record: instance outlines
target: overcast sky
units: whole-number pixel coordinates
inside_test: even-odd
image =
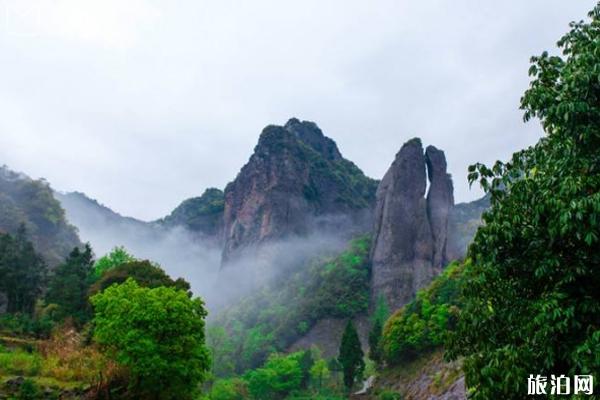
[[[512,152],[536,142],[542,133],[536,123],[523,124],[518,100],[530,81],[527,75],[529,56],[553,48],[571,20],[584,18],[595,0],[373,0],[198,0],[190,1],[126,0],[0,0],[0,162],[35,178],[44,177],[59,191],[80,190],[123,214],[145,219],[161,218],[185,198],[201,194],[208,187],[224,188],[248,159],[264,125],[285,123],[292,116],[316,122],[338,145],[343,154],[372,177],[381,179],[403,142],[414,136],[445,150],[459,202],[477,198],[481,192],[467,189],[466,170],[469,163],[507,158]]]

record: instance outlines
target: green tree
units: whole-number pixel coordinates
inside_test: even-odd
[[[389,307],[384,295],[380,295],[377,300],[377,303],[373,315],[371,325],[371,329],[369,333],[369,358],[374,361],[376,365],[380,365],[382,360],[382,354],[381,343],[383,331],[383,326],[389,315]]]
[[[271,355],[263,367],[251,371],[247,374],[246,378],[248,382],[248,389],[253,398],[257,400],[273,400],[282,399],[293,390],[298,390],[301,386],[303,375],[299,360],[301,357],[302,353],[295,353],[286,356],[278,354]]]
[[[23,224],[15,235],[0,233],[0,291],[5,293],[8,301],[7,312],[33,314],[36,300],[40,295],[46,280],[46,266],[41,256],[36,253],[31,242],[27,238],[27,233]]]
[[[115,358],[117,362],[127,368],[130,376],[129,389],[133,397],[145,399],[191,399],[211,366],[209,352],[205,345],[205,337],[204,333],[206,312],[202,301],[198,298],[192,299],[183,291],[168,287],[148,288],[141,287],[132,279],[128,279],[125,283],[112,286],[92,297],[91,301],[95,310],[95,341],[106,348]]]
[[[229,379],[221,379],[216,381],[212,386],[208,396],[209,400],[244,400],[248,398],[247,383],[243,380],[239,378],[231,378]]]
[[[211,352],[212,368],[212,373],[218,377],[224,377],[231,376],[235,369],[235,363],[234,356],[235,348],[233,340],[228,333],[223,327],[216,325],[210,325],[207,330],[207,345]]]
[[[48,289],[45,300],[47,304],[55,304],[57,307],[53,314],[54,319],[61,320],[67,317],[72,317],[76,322],[81,324],[89,320],[91,313],[87,297],[93,263],[93,257],[91,247],[87,243],[82,251],[78,248],[74,248],[63,264],[59,265],[55,270],[50,280]]]
[[[100,278],[90,287],[89,294],[92,296],[101,291],[114,284],[119,284],[124,282],[129,278],[134,279],[140,286],[145,287],[153,288],[161,286],[171,287],[188,292],[189,294],[190,286],[186,281],[181,278],[174,280],[170,278],[160,266],[147,260],[140,261],[136,260],[127,262],[110,268],[104,271]]]
[[[350,390],[357,379],[360,379],[365,368],[365,364],[363,359],[364,355],[358,334],[351,320],[348,320],[341,341],[338,359],[342,367],[344,383],[348,390]]]
[[[94,278],[99,279],[103,273],[113,268],[123,264],[131,262],[136,261],[136,258],[127,252],[125,248],[121,246],[114,248],[111,252],[101,257],[95,262],[94,267]]]
[[[314,364],[314,359],[311,350],[304,350],[299,358],[299,363],[302,373],[301,388],[306,389],[308,386],[310,379],[310,370]]]
[[[383,325],[380,319],[375,319],[370,330],[368,339],[369,343],[369,358],[374,361],[376,365],[380,365],[382,359],[381,354],[381,342],[383,330]]]
[[[317,388],[320,390],[322,387],[323,381],[328,379],[330,376],[330,371],[327,364],[327,361],[321,358],[321,359],[316,360],[312,367],[311,366],[310,373],[311,379],[314,383],[313,384],[317,383]]]
[[[515,154],[509,163],[498,162],[491,168],[478,164],[470,167],[470,182],[478,181],[491,195],[491,209],[484,216],[485,225],[479,228],[470,251],[474,263],[466,269],[465,300],[457,331],[451,342],[451,356],[465,356],[464,367],[467,385],[472,389],[474,399],[514,399],[526,397],[528,374],[562,375],[600,374],[600,263],[599,241],[600,229],[600,4],[588,14],[592,21],[572,23],[570,31],[558,43],[562,56],[552,56],[545,52],[540,57],[533,57],[530,71],[533,81],[520,102],[526,119],[539,118],[546,134],[536,145]]]

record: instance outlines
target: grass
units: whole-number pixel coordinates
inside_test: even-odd
[[[0,353],[0,376],[7,375],[34,376],[40,373],[42,366],[42,359],[38,354],[25,352],[25,351],[18,349],[18,350]]]
[[[49,340],[35,341],[3,337],[0,343],[0,388],[8,381],[18,377],[26,377],[39,387],[47,388],[57,391],[67,391],[75,389],[81,389],[85,390],[93,386],[105,384],[111,377],[120,372],[116,364],[105,357],[93,346],[84,346],[82,336],[70,328],[57,329]]]
[[[86,390],[90,385],[85,383],[76,381],[70,382],[61,381],[54,378],[48,377],[29,377],[28,379],[32,380],[35,384],[41,387],[45,387],[50,388],[55,390],[70,391],[75,389],[79,389]],[[2,386],[8,382],[19,377],[19,375],[8,375],[6,376],[0,376],[0,386]]]

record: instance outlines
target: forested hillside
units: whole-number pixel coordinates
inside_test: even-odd
[[[48,183],[42,180],[33,180],[24,174],[13,172],[4,166],[0,168],[0,231],[16,234],[22,224],[33,243],[37,251],[41,253],[49,266],[55,266],[71,251],[73,247],[81,244],[77,235],[76,229],[67,221],[64,211],[59,202],[54,199],[53,192]]]

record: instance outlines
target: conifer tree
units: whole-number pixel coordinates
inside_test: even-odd
[[[364,354],[361,345],[357,332],[351,320],[349,320],[343,334],[340,347],[338,360],[342,366],[344,383],[349,391],[355,383],[356,379],[360,378],[364,371],[365,365],[363,358]]]
[[[59,307],[55,318],[60,319],[71,317],[78,323],[84,323],[89,319],[91,310],[87,299],[88,291],[90,284],[93,265],[93,253],[88,243],[82,251],[78,248],[74,248],[67,258],[64,263],[57,267],[51,279],[45,301],[49,304],[55,304]]]

